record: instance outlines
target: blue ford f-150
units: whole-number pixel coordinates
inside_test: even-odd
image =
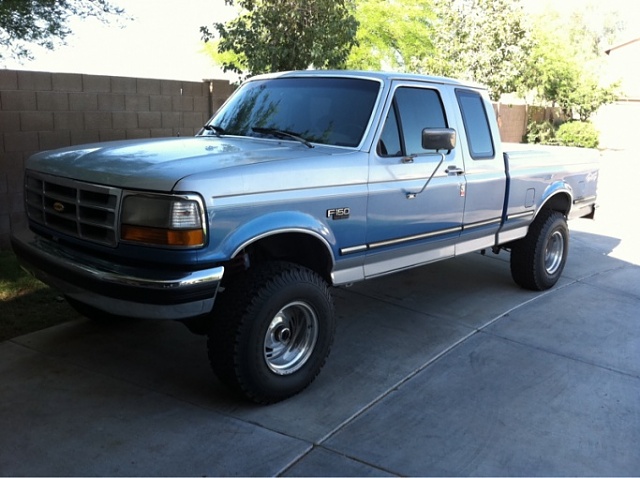
[[[501,144],[495,115],[485,88],[443,78],[388,73],[308,71],[260,76],[245,82],[195,137],[121,141],[68,148],[36,154],[26,162],[25,203],[29,227],[13,233],[11,245],[25,268],[64,294],[71,305],[89,317],[107,319],[114,316],[181,320],[194,332],[207,334],[211,366],[221,381],[256,402],[267,403],[290,397],[311,383],[326,361],[334,337],[335,321],[331,288],[475,251],[510,251],[512,278],[522,287],[540,291],[554,286],[566,263],[569,241],[567,219],[594,214],[598,173],[597,154],[569,148],[507,149]]]

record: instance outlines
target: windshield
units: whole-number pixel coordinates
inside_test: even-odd
[[[327,77],[299,78],[280,78],[247,82],[211,120],[206,128],[210,134],[287,138],[293,135],[309,142],[340,146],[354,147],[359,145],[368,124],[380,87],[378,81],[350,78],[335,78]]]

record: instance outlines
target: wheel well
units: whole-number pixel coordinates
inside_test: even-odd
[[[292,232],[290,233],[283,233],[265,237],[247,246],[239,256],[243,260],[245,269],[254,263],[272,260],[285,261],[299,264],[320,274],[327,282],[331,284],[331,273],[333,262],[329,250],[321,240],[309,234]]]
[[[569,195],[565,193],[556,194],[550,198],[542,205],[541,209],[548,209],[560,212],[567,216],[569,213],[571,206],[571,201]]]

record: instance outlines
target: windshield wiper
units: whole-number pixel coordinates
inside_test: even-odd
[[[314,147],[312,143],[293,132],[282,130],[275,128],[251,127],[252,131],[261,134],[266,134],[281,138],[282,139],[292,139],[297,141],[305,145],[310,148]]]
[[[215,135],[219,137],[224,134],[226,134],[226,133],[225,129],[219,126],[208,124],[203,127],[204,130],[209,131],[213,131]]]

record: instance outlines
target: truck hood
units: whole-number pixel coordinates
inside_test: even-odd
[[[171,191],[177,182],[188,176],[257,163],[328,154],[327,148],[310,149],[303,144],[253,138],[234,138],[199,136],[195,137],[131,140],[91,144],[37,153],[29,159],[26,168],[40,172],[113,187],[165,191]]]

